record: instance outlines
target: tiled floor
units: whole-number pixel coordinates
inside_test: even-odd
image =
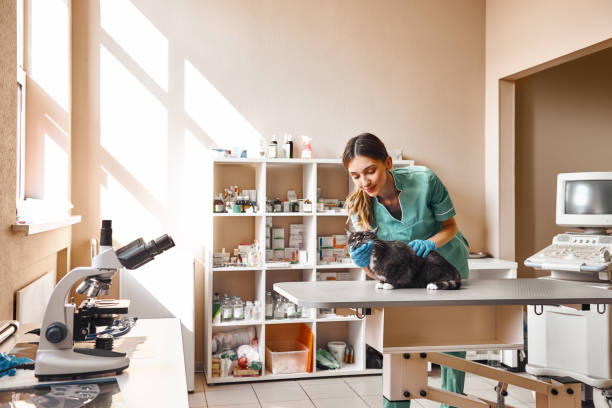
[[[190,408],[219,407],[252,408],[365,408],[382,406],[382,376],[358,376],[265,382],[219,385],[207,385],[204,376],[200,373],[196,373],[196,391],[189,395]],[[494,401],[496,397],[493,387],[496,383],[491,380],[467,374],[464,391],[469,394],[479,396]],[[510,386],[506,403],[517,408],[535,408],[535,401],[530,391]],[[440,407],[438,403],[426,400],[413,400],[411,407],[416,408]],[[429,382],[431,386],[440,387],[439,370],[430,377]]]

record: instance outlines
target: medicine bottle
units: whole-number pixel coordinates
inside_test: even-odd
[[[222,318],[221,318],[223,322],[230,321],[233,319],[233,305],[230,299],[228,294],[224,294],[224,296],[222,304]]]
[[[270,143],[268,147],[268,157],[270,158],[274,158],[278,157],[278,145],[275,134],[273,135]]]
[[[244,320],[245,316],[244,315],[244,304],[240,296],[236,295],[234,299],[233,312],[233,316],[234,320]]]

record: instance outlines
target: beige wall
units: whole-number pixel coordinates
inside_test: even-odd
[[[529,275],[534,271],[521,265],[522,261],[550,243],[553,236],[570,228],[557,227],[555,221],[556,175],[563,172],[611,171],[610,152],[612,148],[612,78],[612,48],[537,73],[517,81],[516,140],[516,257],[520,262],[522,275]]]
[[[514,243],[514,139],[511,129],[500,139],[500,79],[507,77],[557,59],[598,43],[612,38],[612,3],[606,0],[594,0],[586,2],[575,0],[562,1],[548,0],[535,2],[527,0],[512,1],[498,0],[488,0],[486,5],[485,144],[485,199],[486,207],[487,247],[493,254],[511,259],[515,258]],[[508,94],[512,94],[512,88],[503,84],[508,90]],[[502,102],[507,99],[501,95]]]
[[[172,3],[135,0],[131,2],[75,2],[73,6],[73,103],[72,128],[73,142],[72,183],[75,211],[85,220],[74,228],[73,264],[87,263],[87,239],[98,234],[100,217],[112,215],[123,236],[147,236],[147,232],[170,232],[179,244],[201,257],[202,200],[203,180],[200,164],[204,149],[220,143],[232,148],[240,134],[269,138],[274,132],[312,135],[315,157],[340,157],[346,139],[366,130],[378,134],[389,148],[402,148],[406,157],[433,168],[449,188],[457,209],[459,225],[475,250],[486,249],[484,229],[484,149],[482,144],[484,105],[484,2],[479,0],[447,1],[390,1],[380,2],[339,0],[299,2],[269,1],[212,1],[183,0]],[[201,360],[198,346],[202,320],[196,316],[196,360]],[[117,148],[115,139],[140,141],[131,147]],[[147,179],[147,169],[159,176],[156,184]],[[141,230],[128,231],[128,224],[142,224]],[[113,196],[124,208],[111,209]],[[121,16],[131,16],[123,30]],[[149,148],[147,155],[138,150],[138,146]],[[117,81],[106,82],[112,72]],[[114,15],[113,24],[103,16]],[[147,40],[153,53],[147,55]]]
[[[47,272],[58,273],[60,276],[67,271],[66,252],[65,248],[70,246],[70,227],[25,237],[23,233],[13,233],[10,226],[15,223],[16,217],[16,103],[16,8],[14,0],[0,1],[0,164],[1,168],[0,189],[1,200],[0,215],[0,319],[12,319],[14,311],[14,293]]]

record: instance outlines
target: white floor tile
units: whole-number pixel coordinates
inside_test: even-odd
[[[348,384],[357,394],[361,396],[368,395],[382,395],[382,379],[376,381],[352,382]]]
[[[440,407],[440,403],[434,401],[422,399],[418,399],[416,400],[412,400],[411,403],[411,408],[438,408]]]
[[[357,397],[357,395],[346,383],[342,382],[340,383],[329,383],[307,384],[302,384],[304,391],[308,394],[309,398],[313,400],[317,399],[340,398]]]
[[[193,408],[205,407],[207,406],[207,402],[204,391],[200,392],[188,393],[188,402],[190,407]]]
[[[253,403],[259,405],[259,403],[254,391],[250,384],[242,384],[240,385],[249,386],[238,390],[236,389],[224,389],[217,391],[207,391],[206,396],[207,402],[209,406],[221,405],[244,404]]]
[[[255,403],[251,404],[240,404],[220,405],[210,406],[207,408],[260,408],[262,407],[258,403]]]
[[[370,408],[362,399],[358,397],[354,397],[350,398],[346,398],[340,398],[318,399],[313,399],[313,402],[317,408],[337,408],[341,407],[360,408]]]
[[[205,392],[229,390],[230,391],[239,391],[251,389],[252,390],[251,384],[242,383],[220,384],[211,384],[211,385],[204,383]]]
[[[509,384],[508,391],[508,395],[511,397],[524,403],[535,403],[535,397],[533,394],[533,392],[527,389],[510,385]]]
[[[381,382],[382,380],[382,375],[368,375],[366,376],[352,376],[342,377],[345,382],[351,384],[349,383],[356,382],[365,382],[369,381],[374,382]]]
[[[306,385],[323,384],[344,383],[345,383],[344,378],[346,377],[331,377],[327,378],[323,378],[309,379],[297,380],[298,383],[303,386]]]
[[[365,395],[361,397],[361,398],[366,401],[366,402],[370,408],[381,408],[382,406],[382,399],[383,399],[382,395]]]
[[[292,401],[270,402],[262,402],[262,408],[315,408],[315,406],[311,400],[305,400],[301,401]]]
[[[253,385],[255,392],[260,403],[268,402],[287,401],[291,401],[308,400],[309,398],[300,385],[294,381],[290,383],[280,384],[275,384],[275,386],[269,386]]]

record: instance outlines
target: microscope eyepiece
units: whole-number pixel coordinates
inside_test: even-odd
[[[141,238],[140,238],[121,248],[115,252],[119,260],[124,267],[128,269],[135,269],[154,259],[155,256],[175,246],[174,242],[171,237],[165,234],[160,237],[147,243]]]

